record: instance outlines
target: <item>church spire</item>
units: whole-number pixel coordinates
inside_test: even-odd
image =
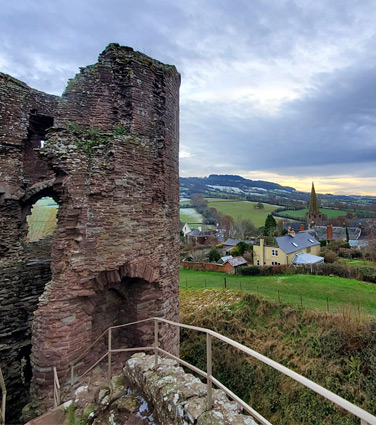
[[[315,190],[314,184],[312,181],[311,196],[309,204],[309,213],[314,214],[318,214],[319,212],[319,206],[318,201]]]

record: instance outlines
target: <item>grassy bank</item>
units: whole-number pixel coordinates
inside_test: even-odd
[[[316,312],[264,300],[254,295],[222,290],[181,290],[181,304],[182,322],[212,329],[245,345],[305,376],[373,414],[376,414],[376,322],[359,321],[346,314],[332,314]],[[358,424],[359,420],[335,408],[331,403],[270,367],[214,340],[213,345],[213,375],[275,425],[296,424],[329,425]],[[181,357],[202,369],[206,370],[206,337],[185,329],[181,334]]]
[[[212,272],[202,272],[190,270],[180,270],[180,288],[185,289],[224,288],[225,284],[227,288],[257,294],[268,300],[276,300],[296,306],[300,306],[323,311],[330,311],[335,312],[349,310],[350,314],[356,316],[370,314],[376,317],[376,285],[358,281],[353,279],[347,279],[331,276],[292,275],[276,276],[235,276]]]

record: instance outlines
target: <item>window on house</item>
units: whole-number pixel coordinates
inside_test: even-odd
[[[309,242],[313,244],[315,243],[314,240],[310,239],[308,239]]]
[[[295,242],[291,242],[293,246],[298,247],[298,246]]]
[[[276,249],[272,249],[272,255],[274,256],[278,256],[278,250]]]
[[[257,260],[257,266],[261,265],[260,264],[260,260]]]

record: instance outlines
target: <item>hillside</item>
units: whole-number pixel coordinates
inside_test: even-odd
[[[283,186],[277,183],[259,180],[251,180],[235,175],[221,175],[213,174],[206,177],[180,177],[180,197],[189,197],[195,193],[199,193],[206,197],[244,199],[291,207],[295,209],[305,208],[310,198],[310,187],[307,187],[307,192],[302,192],[288,186]],[[368,216],[369,212],[363,210],[376,202],[376,197],[371,196],[347,195],[317,194],[321,207],[331,207],[335,206],[338,210],[338,204],[342,204],[349,209],[357,208],[357,215]]]
[[[320,313],[263,300],[256,296],[232,291],[208,290],[182,291],[180,296],[182,321],[188,324],[212,329],[247,346],[303,375],[371,413],[376,414],[376,321],[362,321],[352,318],[345,311],[339,314]],[[213,375],[275,425],[293,424],[330,425],[358,424],[359,420],[341,411],[306,388],[264,364],[214,340],[213,345]],[[184,330],[181,334],[181,357],[200,368],[206,369],[206,339],[195,332]]]

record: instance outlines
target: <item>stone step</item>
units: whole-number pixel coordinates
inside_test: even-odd
[[[26,424],[24,425],[63,425],[66,418],[64,411],[64,409],[65,411],[64,404],[59,406],[51,411],[41,416],[30,421]]]

